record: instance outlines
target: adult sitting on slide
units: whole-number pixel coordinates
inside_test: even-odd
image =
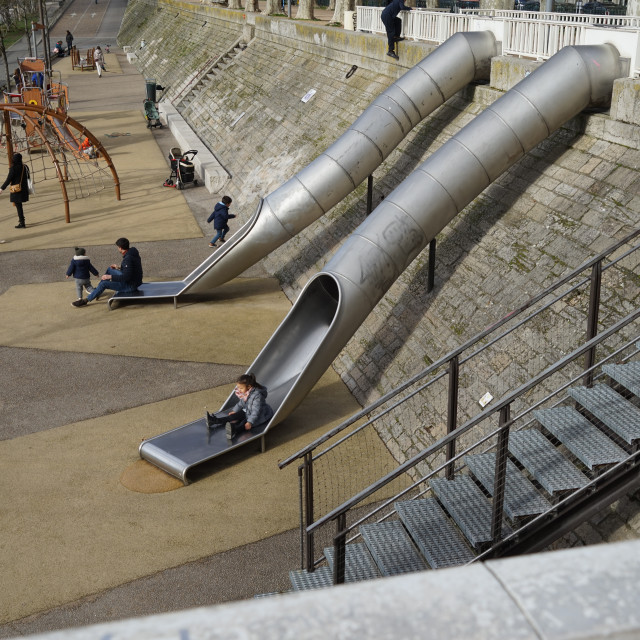
[[[72,302],[72,306],[79,307],[87,305],[87,303],[97,298],[107,289],[128,293],[136,291],[142,283],[143,273],[141,259],[138,250],[134,247],[130,247],[128,238],[119,238],[115,243],[123,258],[119,270],[115,264],[111,265],[106,271],[96,288],[88,295],[87,299],[79,299]]]
[[[401,34],[402,28],[402,20],[396,16],[403,10],[410,11],[412,7],[407,7],[402,0],[391,0],[382,12],[381,18],[386,30],[388,41],[388,50],[387,55],[397,60],[399,57],[395,51],[395,43],[402,40]]]

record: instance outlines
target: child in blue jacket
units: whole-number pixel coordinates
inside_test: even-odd
[[[94,290],[90,280],[90,273],[97,277],[99,272],[91,263],[90,259],[86,255],[85,249],[80,247],[76,247],[74,256],[67,270],[66,275],[67,279],[72,276],[75,278],[75,283],[78,299],[82,299],[83,293],[83,288],[85,288],[89,294]]]
[[[229,207],[233,200],[228,196],[223,196],[222,201],[216,204],[213,211],[207,220],[208,224],[213,221],[215,229],[217,233],[208,245],[211,247],[216,247],[216,243],[218,239],[223,243],[225,242],[225,234],[229,231],[229,227],[227,223],[230,218],[235,218],[236,216],[229,213]]]

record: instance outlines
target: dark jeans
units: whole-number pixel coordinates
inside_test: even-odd
[[[107,289],[125,292],[132,292],[137,290],[137,287],[124,282],[115,282],[112,280],[100,280],[96,288],[88,295],[87,300],[90,302],[100,295]],[[106,270],[106,274],[111,275],[120,275],[123,273],[119,270],[110,267]]]
[[[401,36],[402,28],[402,20],[397,17],[387,20],[383,21],[387,33],[388,45],[388,51],[392,53],[395,49],[395,38],[399,38]]]
[[[230,229],[228,225],[224,225],[226,226],[221,229],[216,229],[217,233],[213,238],[210,243],[210,244],[214,244],[216,243],[218,239],[224,240],[224,238],[226,234]]]

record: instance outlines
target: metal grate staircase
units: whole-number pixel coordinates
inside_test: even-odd
[[[640,484],[640,294],[634,298],[620,292],[635,289],[639,228],[603,253],[590,260],[394,390],[280,463],[281,468],[298,459],[301,500],[301,569],[289,572],[294,590],[459,565],[491,558],[541,550]],[[367,456],[360,446],[403,423],[403,416],[415,424],[417,410],[437,433],[431,444],[369,484],[359,483],[346,463],[349,442],[358,460]],[[459,408],[460,400],[482,396],[482,386],[460,392],[460,379],[484,381],[483,375],[501,389],[499,398],[478,410],[473,402]],[[485,363],[506,362],[505,371],[525,372],[529,376],[507,377],[503,383]],[[537,360],[529,349],[533,337],[539,335],[544,355]],[[345,501],[344,482],[356,488]],[[314,548],[321,540],[324,554],[316,558]],[[557,361],[549,364],[548,355],[556,352]]]
[[[640,441],[640,395],[630,390],[640,391],[640,361],[604,366],[608,378],[591,388],[579,387],[570,388],[564,402],[576,400],[577,406],[561,405],[551,408],[534,411],[535,422],[529,427],[510,434],[504,493],[504,514],[500,539],[504,539],[530,518],[553,512],[559,496],[587,487],[592,479],[623,462],[638,466],[637,458],[631,459]],[[429,482],[434,497],[395,502],[394,519],[360,526],[362,542],[346,545],[345,574],[349,582],[427,569],[434,569],[470,563],[495,541],[491,529],[492,507],[489,498],[495,493],[496,452],[489,452],[462,457],[464,468],[454,479],[436,478]],[[296,570],[290,573],[294,590],[329,586],[335,559],[333,547],[324,550],[329,565],[311,572]]]

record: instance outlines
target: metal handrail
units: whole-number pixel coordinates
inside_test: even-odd
[[[374,483],[308,526],[306,530],[310,533],[348,511],[360,502],[375,493],[383,486],[400,476],[420,462],[470,430],[476,425],[510,404],[516,399],[565,366],[582,355],[607,338],[621,330],[625,326],[634,320],[640,317],[640,308],[637,308],[627,316],[582,345],[569,354],[534,377],[500,400],[493,406],[484,410],[452,432],[446,435],[390,472]],[[508,427],[515,419],[508,421],[502,428]],[[442,467],[443,468],[452,461],[448,460]],[[460,452],[455,458],[464,455]]]
[[[408,381],[386,393],[373,403],[362,409],[317,439],[279,463],[281,469],[310,453],[345,429],[372,412],[453,359],[472,347],[488,335],[528,309],[548,295],[596,264],[602,261],[614,252],[640,235],[640,227],[621,240],[593,258],[588,260],[558,281],[545,289],[511,312],[432,364],[413,376]],[[433,382],[447,374],[443,373],[408,396],[402,398],[396,403],[370,419],[338,442],[342,442],[398,406]],[[556,298],[532,315],[526,318],[498,336],[463,360],[465,362],[521,325],[529,319],[556,302],[560,298]],[[616,264],[625,257],[640,248],[637,244],[617,258],[602,267],[603,272]],[[589,281],[585,278],[563,293],[561,298]]]

